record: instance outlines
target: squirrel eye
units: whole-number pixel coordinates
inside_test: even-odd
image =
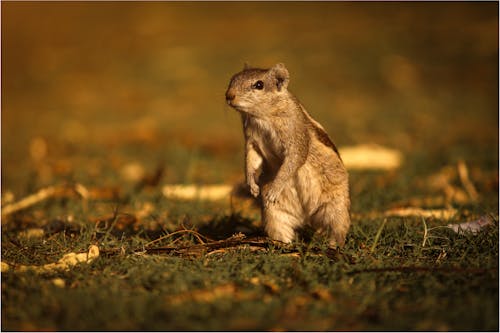
[[[253,90],[254,89],[262,90],[264,86],[264,85],[263,81],[259,80],[255,82],[252,86]]]

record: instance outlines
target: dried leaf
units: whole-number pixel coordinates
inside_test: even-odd
[[[140,210],[136,212],[136,216],[139,220],[149,216],[153,213],[156,208],[155,207],[153,203],[149,202],[146,202],[142,204]]]
[[[174,198],[188,200],[204,200],[215,201],[224,199],[228,199],[232,190],[232,186],[228,185],[220,184],[215,185],[206,185],[202,186],[194,185],[165,185],[162,191],[164,196],[170,198]]]
[[[426,178],[423,185],[433,190],[441,191],[443,193],[445,201],[448,203],[452,202],[462,204],[478,201],[479,195],[469,176],[469,171],[464,161],[459,161],[456,167],[452,165],[449,165],[442,168],[436,173]],[[460,182],[462,186],[457,186],[458,182]]]
[[[460,179],[464,187],[472,201],[477,201],[479,197],[478,193],[469,177],[469,172],[467,167],[464,161],[459,161],[457,166]]]
[[[55,278],[50,281],[52,282],[54,286],[61,288],[64,288],[66,284],[65,280],[61,278]]]
[[[257,277],[252,277],[249,281],[251,284],[264,286],[269,292],[273,294],[277,294],[280,290],[280,288],[275,282],[272,278],[268,277],[261,278]]]
[[[403,156],[398,150],[388,148],[374,144],[364,144],[356,146],[344,147],[339,149],[341,157],[347,169],[361,169],[366,170],[370,169],[381,170],[389,170],[398,168],[402,164]]]
[[[121,169],[120,172],[121,177],[125,180],[131,182],[137,182],[141,180],[144,176],[145,174],[145,170],[143,166],[139,163],[135,162],[124,165]]]
[[[312,291],[312,296],[320,300],[327,301],[331,301],[333,298],[330,291],[326,288],[322,287],[318,287]]]
[[[40,228],[29,228],[31,229],[24,230],[20,232],[19,231],[19,236],[25,238],[31,239],[32,238],[40,238],[44,236],[45,234],[45,233],[44,229]]]
[[[415,216],[427,218],[432,218],[449,219],[453,217],[457,214],[457,210],[452,208],[440,209],[424,209],[416,207],[408,207],[404,208],[397,208],[389,210],[384,213],[385,216],[395,216],[400,217]]]
[[[1,199],[1,205],[3,206],[11,203],[14,202],[15,198],[15,196],[13,193],[13,192],[7,190],[3,194],[2,192]]]
[[[48,147],[47,143],[45,139],[41,137],[36,137],[31,140],[29,150],[30,148],[30,153],[32,160],[36,163],[41,162],[47,155]]]
[[[448,224],[447,227],[448,227],[457,233],[463,234],[461,233],[469,232],[473,234],[476,234],[486,227],[493,224],[493,222],[490,216],[485,215],[478,219],[473,221],[456,224]]]
[[[40,266],[32,265],[20,265],[10,264],[3,262],[1,264],[1,271],[4,272],[12,270],[23,272],[24,271],[31,270],[39,273],[57,270],[67,270],[79,263],[90,263],[95,259],[99,257],[99,249],[96,245],[91,245],[88,252],[80,253],[76,253],[72,252],[64,255],[58,262],[52,263]]]
[[[187,301],[193,301],[203,303],[209,303],[221,298],[225,298],[234,297],[237,291],[235,285],[231,283],[224,284],[208,289],[200,289],[179,294],[174,296],[168,297],[167,301],[170,303],[175,304],[183,303]]]
[[[88,198],[91,199],[96,200],[117,199],[121,197],[120,188],[118,187],[96,187],[94,188],[88,188]]]

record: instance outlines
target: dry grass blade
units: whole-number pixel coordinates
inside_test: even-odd
[[[376,235],[373,243],[370,249],[370,252],[373,252],[375,249],[384,227],[387,221],[387,219],[384,219],[379,228]]]
[[[459,161],[457,167],[460,180],[466,191],[472,201],[477,201],[479,197],[478,193],[470,179],[468,169],[464,161]]]
[[[25,197],[16,202],[5,205],[2,209],[1,216],[6,217],[14,213],[32,206],[36,204],[52,198],[65,198],[78,197],[82,199],[86,208],[88,199],[117,198],[117,192],[115,189],[99,188],[90,189],[79,183],[77,183],[73,185],[50,186],[41,189],[35,193]],[[5,224],[4,219],[1,224]]]
[[[45,200],[54,196],[61,191],[62,188],[51,186],[50,187],[44,188],[35,193],[24,198],[14,203],[6,205],[5,207],[2,207],[2,211],[1,216],[5,217],[13,213],[18,211],[29,207]],[[4,224],[4,220],[2,220],[2,224]]]
[[[423,239],[422,243],[422,247],[425,247],[426,241],[427,243],[428,235],[428,230],[427,225],[425,220],[426,219],[422,217],[422,221],[424,229]]]

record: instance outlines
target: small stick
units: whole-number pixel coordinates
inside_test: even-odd
[[[69,197],[73,196],[77,194],[83,199],[84,209],[87,209],[87,202],[91,196],[90,192],[83,184],[77,183],[73,186],[66,185],[60,186],[51,186],[41,189],[37,192],[26,197],[14,203],[5,205],[1,210],[1,214],[2,218],[7,216],[18,211],[29,207],[47,199],[58,196],[65,197]]]
[[[187,229],[182,229],[184,230],[179,230],[160,237],[144,245],[146,248],[151,245],[160,241],[164,239],[170,238],[172,236],[177,235],[175,234],[189,233],[193,234],[200,242],[200,243],[204,244],[205,242],[200,238],[202,237],[208,240],[210,240],[208,238],[204,236],[193,230]]]
[[[424,228],[424,233],[423,238],[422,247],[426,247],[425,246],[427,239],[428,230],[424,217],[422,217],[422,220]]]
[[[60,189],[53,186],[49,186],[51,187],[44,188],[33,194],[26,197],[22,199],[17,202],[7,205],[2,208],[1,217],[5,217],[17,211],[24,209],[49,198],[55,195]]]
[[[468,169],[464,161],[460,160],[457,165],[457,166],[459,177],[465,189],[472,201],[477,201],[479,196],[478,193],[475,188],[469,177],[468,170]]]

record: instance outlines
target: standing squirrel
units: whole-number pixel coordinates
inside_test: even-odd
[[[280,63],[269,69],[245,68],[231,78],[226,94],[226,102],[241,114],[245,139],[245,159],[246,181],[254,198],[261,195],[262,201],[262,216],[265,229],[270,238],[288,243],[294,239],[296,230],[308,223],[318,231],[327,233],[331,246],[343,246],[350,224],[350,205],[348,175],[337,149],[321,125],[311,117],[293,94],[288,91],[289,73],[285,66]]]

